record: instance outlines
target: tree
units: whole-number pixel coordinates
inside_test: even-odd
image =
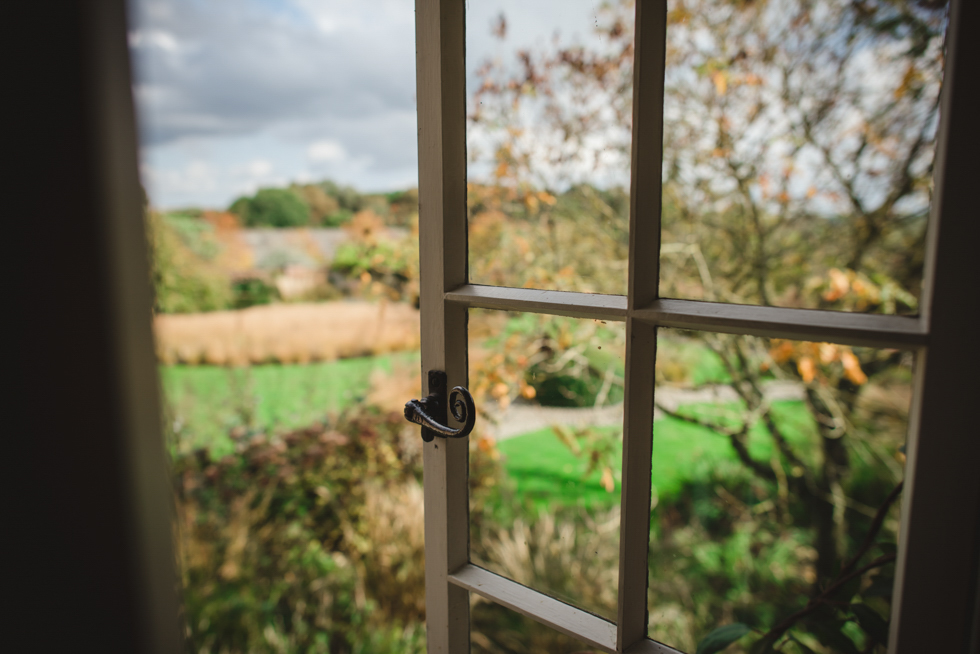
[[[887,313],[915,313],[921,281],[924,236],[931,191],[932,162],[943,61],[945,3],[926,0],[678,0],[668,14],[661,295],[728,302]],[[717,355],[739,400],[739,408],[716,415],[659,407],[676,419],[706,427],[728,441],[745,470],[770,492],[776,512],[771,528],[793,524],[811,531],[816,555],[815,598],[871,549],[860,544],[868,533],[894,538],[871,524],[881,506],[892,506],[892,491],[902,475],[899,448],[905,437],[901,413],[873,406],[875,392],[907,384],[908,354],[722,335],[692,334]],[[616,167],[628,170],[632,92],[632,2],[610,5],[598,29],[604,46],[594,49],[559,44],[549,51],[518,53],[516,70],[490,62],[478,71],[483,80],[470,105],[472,130],[501,193],[525,203],[545,186],[553,193]],[[801,387],[817,438],[815,451],[804,451],[787,437],[787,426],[766,396],[764,386],[770,378],[793,380]],[[606,250],[588,261],[594,281],[622,275],[619,259]],[[613,229],[624,224],[623,211],[609,205],[579,220]],[[830,648],[844,618],[830,610],[814,636]],[[530,284],[540,288],[562,288],[562,270],[554,264]],[[752,453],[750,434],[762,434],[774,453],[768,460]],[[794,637],[795,622],[768,640],[776,648]],[[871,482],[854,475],[854,459],[878,472]],[[480,237],[487,221],[477,214],[470,228]],[[547,244],[548,220],[540,221],[538,244]],[[473,269],[509,253],[489,252]]]
[[[293,192],[285,189],[266,188],[259,190],[253,197],[240,197],[230,206],[229,211],[240,216],[244,224],[249,227],[296,227],[308,225],[310,221],[310,209],[307,203]]]
[[[809,279],[836,267],[857,272],[917,294],[921,269],[921,247],[930,188],[932,154],[942,62],[943,6],[933,2],[828,0],[816,3],[793,0],[686,0],[674,5],[669,16],[665,116],[665,244],[699,246],[711,277],[703,278],[684,248],[666,249],[665,274],[682,267],[685,275],[664,274],[665,294],[762,304],[813,305],[817,300],[804,292]],[[479,69],[483,81],[473,98],[470,117],[475,150],[493,165],[493,182],[518,192],[533,187],[562,187],[619,169],[624,180],[629,160],[632,83],[632,2],[622,2],[606,8],[606,21],[597,28],[606,46],[599,52],[572,45],[544,53],[519,52],[516,72],[490,62]],[[915,307],[899,301],[879,308],[913,312]],[[670,287],[672,276],[695,283],[695,288]]]
[[[306,202],[309,208],[310,223],[314,225],[321,225],[341,208],[336,199],[326,193],[321,186],[313,184],[293,185],[289,189],[296,194]]]
[[[227,309],[233,301],[233,294],[227,279],[214,265],[196,253],[182,241],[177,231],[164,216],[148,210],[145,215],[151,263],[151,275],[154,291],[154,311],[160,313],[186,313]]]

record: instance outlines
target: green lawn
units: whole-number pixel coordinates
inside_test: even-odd
[[[499,446],[508,475],[513,479],[519,496],[531,499],[534,504],[542,508],[555,505],[603,508],[619,503],[620,485],[611,493],[602,488],[599,471],[585,478],[586,461],[575,456],[556,436],[550,427],[500,442]],[[708,478],[713,469],[736,462],[737,458],[726,437],[672,417],[655,421],[652,469],[653,484],[660,499],[670,499],[676,496],[685,482]],[[774,412],[788,439],[802,452],[815,454],[813,448],[816,444],[810,416],[802,402],[787,401],[774,403]],[[750,453],[759,460],[767,461],[771,455],[771,442],[759,426],[750,432]],[[690,405],[684,408],[702,416],[718,410],[718,405]],[[617,474],[621,467],[621,440],[615,457]],[[604,428],[609,435],[618,435],[618,428]]]
[[[377,370],[391,371],[393,364],[417,366],[417,351],[385,356],[348,359],[330,362],[298,365],[261,365],[238,369],[213,366],[165,366],[160,368],[172,425],[186,446],[207,446],[220,455],[231,450],[228,432],[237,427],[272,431],[303,427],[354,403],[368,391],[371,374]],[[606,427],[599,430],[617,441],[613,458],[617,479],[615,491],[607,492],[600,482],[601,471],[584,476],[587,464],[584,457],[577,457],[547,428],[503,441],[499,445],[508,475],[515,481],[517,493],[542,508],[552,505],[606,507],[619,503],[619,475],[621,464],[621,444],[618,427]],[[676,419],[665,418],[654,424],[653,484],[660,499],[675,496],[686,481],[706,478],[714,468],[737,461],[726,437]],[[681,341],[662,344],[682,350],[674,355],[696,371],[697,382],[722,381],[725,373],[700,345]],[[800,445],[814,433],[806,409],[800,402],[780,402],[773,408],[790,441]],[[769,460],[771,443],[756,429],[750,435],[750,450],[759,460]],[[730,405],[690,405],[684,408],[702,416],[737,409]]]
[[[228,431],[239,426],[271,431],[303,427],[323,419],[326,415],[358,401],[367,392],[371,375],[376,369],[391,371],[393,364],[417,365],[418,352],[406,352],[385,356],[356,358],[320,363],[285,365],[259,365],[243,368],[229,368],[217,366],[162,366],[160,372],[174,429],[188,445],[209,447],[220,452],[230,446]]]

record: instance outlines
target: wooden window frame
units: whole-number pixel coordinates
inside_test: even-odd
[[[965,38],[980,27],[980,3],[951,0],[945,68],[921,311],[917,318],[728,304],[659,298],[659,257],[638,256],[659,249],[660,229],[666,0],[637,0],[635,45],[628,296],[617,296],[470,285],[467,265],[465,28],[464,0],[416,0],[419,159],[422,370],[446,370],[450,387],[467,381],[467,311],[474,307],[626,322],[627,337],[618,621],[605,620],[474,565],[469,561],[468,448],[466,441],[436,439],[424,447],[427,629],[429,653],[469,652],[469,592],[473,592],[607,652],[669,653],[678,651],[647,638],[647,599],[654,373],[658,326],[866,346],[911,349],[916,359],[889,653],[978,652],[978,546],[980,535],[980,433],[971,415],[980,377],[972,367],[980,358],[974,326],[978,324],[978,293],[971,281],[980,280],[974,249],[979,241],[970,166],[980,148],[978,103],[968,89],[958,90],[957,70],[976,70],[980,61],[977,39]]]

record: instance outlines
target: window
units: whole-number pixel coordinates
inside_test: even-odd
[[[476,593],[607,652],[676,652],[647,637],[647,588],[656,335],[660,327],[916,351],[916,366],[889,652],[964,651],[975,605],[977,517],[980,513],[980,477],[975,470],[980,442],[969,408],[977,380],[968,363],[977,360],[977,343],[970,326],[976,322],[975,257],[970,251],[976,236],[969,164],[977,138],[975,106],[957,86],[955,76],[976,62],[977,46],[962,39],[977,22],[978,9],[966,3],[952,2],[933,203],[927,244],[926,283],[918,317],[872,315],[659,298],[659,257],[666,1],[638,0],[635,42],[629,266],[628,296],[620,296],[471,285],[467,269],[464,31],[464,4],[458,0],[417,0],[422,346],[422,369],[447,371],[450,387],[467,382],[467,311],[476,308],[540,313],[626,323],[626,348],[618,607],[614,621],[598,617],[479,567],[470,561],[466,441],[437,439],[425,445],[426,597],[429,652],[466,652],[469,647],[469,592]]]

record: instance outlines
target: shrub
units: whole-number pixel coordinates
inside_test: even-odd
[[[357,410],[328,423],[274,437],[236,432],[236,454],[217,459],[204,450],[175,452],[173,463],[188,639],[191,651],[296,652],[421,651],[424,646],[421,627],[424,604],[419,444],[402,434],[408,427],[400,415]],[[394,529],[401,533],[383,548],[373,547],[373,539]],[[408,515],[419,518],[418,524],[406,522]]]
[[[347,209],[339,209],[325,217],[322,224],[326,227],[339,227],[349,222],[353,216],[353,212]]]
[[[389,206],[389,210],[388,223],[392,225],[410,227],[414,220],[417,219],[419,205],[418,202],[418,193],[417,189],[410,189],[406,191],[400,191],[387,194],[386,198]]]
[[[152,267],[151,274],[155,296],[154,307],[158,313],[185,313],[225,309],[232,303],[232,293],[226,278],[215,267],[185,244],[174,227],[160,214],[149,212],[146,217]]]
[[[253,652],[408,653],[424,651],[424,535],[421,442],[417,428],[405,422],[401,413],[360,404],[322,423],[276,436],[237,428],[231,432],[235,452],[225,457],[203,449],[189,450],[175,439],[172,444],[178,540],[189,651]],[[490,450],[472,447],[471,496],[479,507],[502,472]]]
[[[268,188],[259,190],[253,197],[241,197],[232,204],[228,210],[240,216],[244,224],[249,227],[296,227],[310,224],[310,208],[306,201],[290,190]]]
[[[259,305],[269,304],[278,299],[278,292],[276,287],[257,277],[238,279],[232,285],[232,290],[234,294],[233,307],[239,309]]]
[[[340,208],[353,214],[361,210],[364,206],[363,197],[357,190],[350,186],[341,186],[330,180],[325,180],[319,184],[325,193],[336,200]]]
[[[338,248],[331,267],[336,279],[348,292],[365,297],[379,297],[418,305],[418,244],[417,233],[394,241],[387,235],[382,218],[368,209],[355,215],[345,227],[352,239]]]
[[[309,208],[309,213],[310,223],[316,225],[324,224],[327,219],[338,212],[340,208],[338,201],[334,198],[326,193],[324,189],[320,186],[311,184],[305,185],[292,185],[290,189],[305,201]]]

